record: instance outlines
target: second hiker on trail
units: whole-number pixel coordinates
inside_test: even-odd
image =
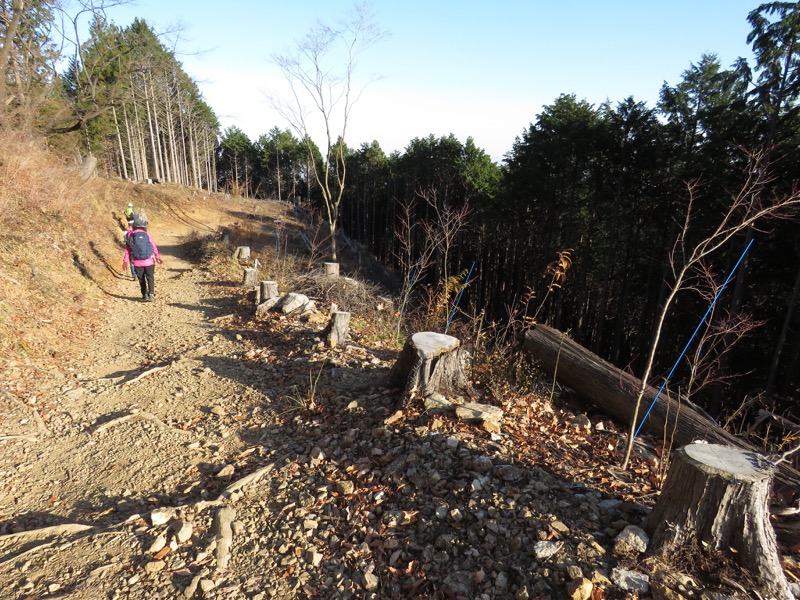
[[[155,297],[154,287],[155,263],[162,264],[162,260],[157,246],[147,231],[148,220],[144,213],[136,213],[133,220],[133,228],[128,233],[126,237],[125,251],[123,259],[123,272],[127,270],[128,262],[132,264],[136,277],[139,281],[142,299],[146,301],[153,301]]]
[[[125,218],[129,226],[133,226],[134,208],[134,204],[129,202],[124,212]]]

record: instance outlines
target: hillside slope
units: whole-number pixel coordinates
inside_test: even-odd
[[[16,282],[3,287],[6,315],[0,397],[0,588],[3,598],[409,598],[548,598],[699,597],[703,590],[737,595],[749,582],[740,572],[717,558],[676,556],[674,565],[660,565],[616,544],[616,537],[627,525],[638,525],[653,499],[660,466],[657,456],[643,447],[632,472],[617,471],[622,438],[609,421],[556,409],[543,397],[509,394],[500,400],[507,416],[500,435],[423,409],[414,402],[398,411],[395,391],[367,385],[391,365],[397,353],[355,329],[350,345],[326,350],[318,340],[329,306],[310,319],[273,314],[258,320],[237,278],[241,269],[223,254],[198,262],[198,242],[225,226],[258,249],[273,239],[276,216],[283,227],[288,218],[279,204],[197,196],[190,191],[94,181],[94,208],[72,223],[29,236],[23,254],[5,254],[1,271]],[[152,233],[165,259],[156,272],[156,302],[141,303],[137,285],[122,273],[118,223],[113,212],[131,196],[150,213]],[[637,574],[651,576],[648,588],[635,583]],[[42,219],[63,219],[63,213],[44,211]]]

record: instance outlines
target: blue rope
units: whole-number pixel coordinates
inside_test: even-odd
[[[446,334],[454,318],[457,309],[464,291],[464,290],[470,281],[470,278],[476,263],[474,260],[469,271],[465,280],[458,294],[453,307],[447,321],[444,333]]]
[[[730,281],[752,245],[755,239],[751,239],[725,281],[716,294],[710,305],[669,373],[656,394],[642,420],[634,434],[634,439],[638,436],[655,404],[680,363],[692,342],[705,322],[720,296]]]

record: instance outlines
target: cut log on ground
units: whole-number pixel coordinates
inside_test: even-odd
[[[334,348],[347,341],[348,337],[350,319],[351,315],[349,312],[340,311],[336,311],[331,313],[331,317],[322,335],[329,348]]]
[[[780,563],[775,535],[769,520],[769,498],[774,466],[758,454],[719,444],[691,444],[676,451],[664,488],[653,510],[644,522],[644,528],[650,536],[649,553],[657,555],[669,554],[676,556],[685,551],[713,550],[728,556],[759,579],[770,598],[793,598]]]
[[[339,269],[339,263],[335,262],[324,262],[324,271],[326,276],[338,277],[340,272]]]
[[[458,339],[452,336],[431,332],[418,332],[408,338],[400,355],[387,377],[387,386],[401,388],[408,396],[416,394],[424,397],[437,392],[443,395],[474,394],[465,372],[464,365],[463,349]]]
[[[632,418],[641,380],[621,370],[578,344],[561,331],[538,324],[524,334],[523,347],[537,362],[542,369],[554,375],[558,382],[570,388],[587,401],[596,406],[618,422],[627,425]],[[722,429],[703,412],[684,397],[678,398],[664,392],[657,401],[642,427],[642,431],[661,439],[665,431],[676,447],[683,446],[698,440],[725,444],[752,451],[757,450],[753,446]],[[778,476],[782,483],[800,487],[800,473],[783,463]],[[640,422],[659,391],[649,385],[645,391],[639,413]]]

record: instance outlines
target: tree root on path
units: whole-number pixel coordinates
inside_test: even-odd
[[[216,568],[217,572],[227,569],[232,543],[232,531],[231,524],[235,516],[235,511],[229,504],[238,499],[233,495],[248,486],[257,482],[274,468],[274,462],[269,464],[241,478],[227,486],[215,500],[202,500],[195,503],[178,507],[184,510],[191,510],[198,513],[209,507],[216,506],[221,507],[214,519],[214,538],[208,548],[215,548]],[[109,530],[137,521],[148,515],[133,514],[122,522],[109,526],[98,526],[75,523],[70,523],[13,533],[0,536],[0,547],[10,543],[43,541],[55,536],[59,538],[70,535],[81,534],[88,536],[108,535]],[[59,539],[44,541],[36,546],[17,554],[7,552],[0,560],[1,564],[35,552],[56,546],[58,550],[65,549],[73,545],[73,542],[63,542]],[[143,413],[134,413],[106,424],[127,420]],[[196,587],[199,578],[191,583]]]
[[[13,440],[23,440],[33,442],[37,442],[40,440],[34,435],[2,435],[0,438],[0,442],[4,441]]]
[[[154,414],[144,411],[140,411],[127,414],[99,425],[94,428],[91,433],[96,434],[128,421],[140,420],[142,419],[152,421],[164,428],[176,431],[182,433],[193,433],[190,431],[184,430],[173,427],[165,423]]]
[[[125,386],[136,382],[152,374],[168,368],[173,365],[171,364],[151,368],[143,372],[136,377],[128,381],[124,381],[121,385]]]

